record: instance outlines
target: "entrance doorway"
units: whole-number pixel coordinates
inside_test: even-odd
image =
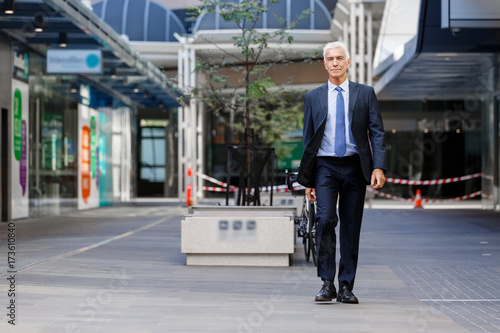
[[[166,133],[165,126],[159,127],[153,126],[147,127],[145,126],[140,128],[139,137],[138,155],[139,161],[138,165],[139,169],[138,178],[138,197],[164,197],[164,186],[166,178]]]

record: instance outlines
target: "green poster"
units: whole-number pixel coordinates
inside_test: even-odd
[[[13,104],[13,114],[14,122],[13,126],[14,142],[14,149],[15,159],[19,162],[21,158],[22,146],[22,97],[20,89],[15,89],[14,93]]]
[[[284,152],[284,156],[282,158],[278,158],[276,165],[277,169],[288,169],[293,171],[297,171],[298,166],[299,166],[302,155],[302,149],[303,145],[301,140],[297,141],[283,142],[278,145],[277,144],[278,148],[282,148]]]
[[[97,149],[96,142],[96,120],[94,116],[91,116],[90,125],[90,139],[91,167],[91,178],[94,179],[96,175],[96,147]]]

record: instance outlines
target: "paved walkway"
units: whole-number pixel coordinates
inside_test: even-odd
[[[15,281],[9,281],[13,274],[7,272],[7,223],[0,226],[0,332],[117,332],[121,333],[158,332],[386,332],[500,332],[500,214],[472,209],[435,210],[367,209],[363,226],[358,276],[354,290],[360,301],[359,305],[331,303],[317,305],[312,300],[321,286],[313,265],[305,261],[302,249],[297,245],[292,266],[283,268],[235,267],[189,267],[185,265],[185,255],[180,253],[180,218],[187,210],[172,203],[103,208],[51,217],[16,221]],[[8,324],[9,302],[15,300],[15,326]],[[15,288],[15,298],[8,295],[11,288]]]

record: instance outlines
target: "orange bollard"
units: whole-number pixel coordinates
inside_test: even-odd
[[[420,189],[417,189],[416,193],[414,209],[417,208],[423,208],[422,204],[421,191]]]
[[[186,194],[186,207],[188,207],[192,205],[192,186],[189,182],[187,185]],[[187,177],[191,177],[192,175],[192,169],[189,167],[187,170]]]
[[[192,205],[191,193],[192,191],[191,184],[187,184],[186,195],[186,207],[188,207]]]

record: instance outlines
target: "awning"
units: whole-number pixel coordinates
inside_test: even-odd
[[[492,84],[491,69],[498,65],[498,57],[500,41],[500,29],[496,28],[486,29],[462,29],[458,32],[453,32],[449,29],[442,29],[440,20],[441,2],[422,0],[418,31],[417,36],[411,40],[402,48],[379,64],[374,70],[374,76],[377,81],[373,86],[380,100],[460,100],[470,96],[484,96]],[[489,91],[490,96],[495,92]]]
[[[67,37],[67,49],[98,49],[102,51],[103,63],[103,71],[99,74],[82,74],[82,78],[99,85],[105,92],[126,102],[141,107],[174,107],[179,106],[175,98],[181,94],[174,86],[167,76],[118,35],[115,31],[78,0],[16,0],[13,14],[5,14],[3,10],[6,4],[13,3],[13,0],[1,0],[0,5],[0,28],[6,34],[14,39],[22,41],[34,50],[44,55],[47,49],[60,49],[59,42],[61,37]],[[38,33],[33,30],[38,26],[44,30]]]

